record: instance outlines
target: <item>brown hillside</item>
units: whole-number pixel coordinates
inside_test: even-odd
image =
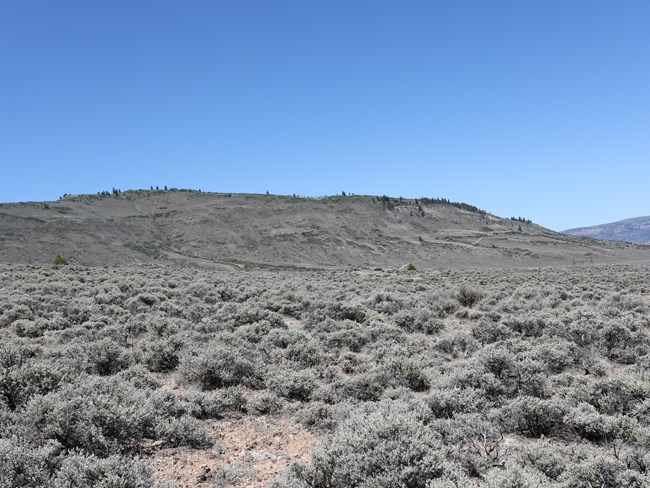
[[[69,196],[56,202],[31,202],[0,205],[0,261],[21,263],[48,263],[59,253],[72,263],[96,265],[156,261],[223,267],[247,267],[254,266],[338,268],[363,267],[400,267],[412,262],[418,269],[455,266],[464,267],[533,266],[650,261],[650,247],[600,241],[560,234],[534,224],[516,221],[440,203],[420,204],[414,200],[363,196],[312,198],[249,194],[222,194],[191,191],[140,191],[126,191],[117,196],[83,195]]]

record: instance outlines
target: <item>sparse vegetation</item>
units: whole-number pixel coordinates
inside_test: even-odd
[[[69,195],[45,209],[42,202],[0,205],[1,243],[21,242],[0,247],[0,261],[26,264],[51,262],[52,250],[74,249],[74,265],[112,265],[135,262],[172,262],[176,264],[250,269],[263,267],[332,269],[381,267],[395,270],[407,262],[415,263],[419,270],[459,266],[466,267],[577,265],[616,262],[648,262],[650,249],[623,243],[601,242],[556,233],[528,223],[528,219],[518,218],[514,221],[493,216],[474,206],[441,198],[371,197],[350,193],[321,197],[277,195],[205,193],[197,190],[151,186],[138,190],[107,189],[91,195]]]

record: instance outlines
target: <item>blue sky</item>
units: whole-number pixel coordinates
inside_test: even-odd
[[[430,196],[465,201],[502,216],[523,216],[556,230],[650,214],[650,3],[646,1],[555,0],[523,1],[330,1],[6,0],[0,3],[0,201],[51,200],[65,193],[92,193],[114,187],[125,189],[163,185],[223,192],[265,192],[314,196],[345,192],[413,197]]]

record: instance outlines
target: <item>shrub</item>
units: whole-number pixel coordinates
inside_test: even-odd
[[[142,389],[155,390],[161,387],[162,383],[141,364],[135,364],[129,368],[121,371],[115,375],[116,378],[130,383],[137,388]]]
[[[526,436],[531,437],[538,438],[542,436],[557,435],[563,431],[563,418],[569,407],[557,400],[545,400],[533,397],[527,397],[525,396],[516,398],[507,404],[503,409],[501,413],[501,418],[502,422],[506,427]]]
[[[296,415],[297,421],[309,428],[328,430],[333,429],[337,424],[332,407],[322,402],[311,402],[305,405]]]
[[[363,402],[375,402],[380,399],[384,391],[390,384],[390,378],[387,374],[378,372],[372,373],[365,373],[353,376],[345,380],[342,384],[338,385],[338,393],[340,398],[352,400],[357,400]]]
[[[286,349],[291,345],[309,341],[308,337],[301,331],[281,329],[274,328],[264,337],[261,343],[263,348],[268,349],[276,348],[281,349]]]
[[[451,336],[442,338],[434,344],[434,348],[439,351],[449,354],[454,358],[457,358],[461,353],[465,356],[469,356],[479,348],[480,344],[474,339],[463,334],[457,334]]]
[[[502,393],[527,395],[541,397],[545,396],[547,392],[546,366],[542,363],[525,357],[518,357],[502,345],[491,345],[480,350],[475,356],[476,366],[495,376],[502,386]],[[468,386],[481,388],[480,383]],[[485,393],[491,393],[484,386]]]
[[[490,420],[479,414],[457,414],[451,419],[439,419],[431,422],[431,428],[439,434],[444,442],[448,447],[448,457],[460,465],[465,472],[473,477],[483,476],[492,466],[503,465],[505,460],[503,449],[504,438],[502,434]]]
[[[34,396],[48,393],[56,389],[72,375],[63,364],[50,361],[29,359],[21,354],[30,354],[25,350],[15,350],[11,353],[12,357],[4,356],[5,361],[3,365],[3,351],[0,349],[0,404],[5,403],[10,410],[15,410],[24,406]]]
[[[112,339],[106,338],[99,341],[88,344],[85,349],[89,364],[88,371],[103,376],[112,375],[129,367],[131,360],[130,354],[116,342]]]
[[[171,447],[188,446],[201,449],[209,447],[213,445],[213,441],[201,422],[192,417],[184,415],[178,418],[171,417],[158,422],[155,429],[155,434],[157,438],[164,441],[165,445]]]
[[[260,387],[262,383],[260,375],[255,364],[242,356],[239,351],[231,347],[221,346],[216,346],[196,355],[186,355],[180,363],[180,373],[182,378],[189,382],[198,384],[204,390],[209,390],[231,386],[241,385],[256,388]]]
[[[60,255],[58,253],[54,259],[53,258],[52,264],[56,266],[64,265],[68,265],[68,261]]]
[[[465,307],[471,308],[483,298],[484,294],[480,290],[468,287],[464,285],[459,288],[459,289],[456,295],[456,298],[460,304]]]
[[[650,485],[650,476],[646,473],[640,473],[630,469],[621,461],[616,459],[600,456],[598,457],[584,460],[580,463],[572,464],[560,478],[563,487],[569,488],[580,486],[589,486],[609,488],[625,487],[636,488],[636,487],[643,488]]]
[[[150,471],[142,464],[120,456],[112,456],[102,459],[93,456],[73,455],[64,460],[59,471],[53,481],[52,488],[85,488],[89,487],[106,488],[148,488],[154,485]]]
[[[413,413],[407,404],[397,401],[386,401],[353,412],[334,433],[312,451],[310,465],[294,469],[291,478],[310,488],[339,488],[404,486],[414,488],[425,488],[427,481],[438,478],[444,474],[444,465],[440,452],[441,446],[435,435]]]
[[[285,401],[276,394],[274,393],[265,393],[247,402],[247,411],[256,415],[271,415],[280,413],[284,407]]]
[[[521,460],[523,464],[529,464],[552,480],[556,480],[566,469],[567,454],[557,446],[546,440],[542,440],[534,444],[525,447],[523,451]]]
[[[615,416],[603,415],[598,412],[595,407],[587,403],[580,403],[578,406],[570,410],[566,421],[568,426],[578,435],[583,438],[594,442],[611,441],[615,439],[623,439],[628,440],[633,436],[637,426],[636,420],[626,416]]]
[[[502,323],[497,323],[487,320],[481,320],[478,324],[473,325],[471,331],[473,337],[483,344],[490,344],[501,341],[504,341],[512,337],[512,331]]]
[[[402,329],[408,332],[422,332],[426,334],[433,334],[438,332],[444,328],[444,323],[430,311],[426,309],[417,309],[413,310],[401,310],[394,315],[395,324]]]
[[[486,477],[484,488],[552,488],[552,484],[541,474],[532,470],[527,469],[516,466],[509,465],[504,469],[494,469],[490,471]]]
[[[29,487],[48,486],[51,477],[57,470],[61,460],[61,446],[55,442],[49,442],[41,447],[33,448],[20,439],[14,438],[0,439],[0,487]]]
[[[80,448],[99,456],[123,452],[136,448],[145,437],[152,437],[156,414],[146,396],[142,391],[127,383],[105,378],[91,377],[69,385],[56,392],[33,398],[27,406],[27,417],[36,430],[37,436],[46,439],[56,439],[67,449]]]
[[[184,398],[187,403],[187,411],[194,417],[200,419],[206,419],[210,418],[217,419],[222,417],[229,412],[242,412],[246,410],[247,406],[247,402],[240,388],[241,387],[229,387],[217,391],[213,394],[208,394],[203,392],[189,391]]]
[[[5,327],[10,325],[16,321],[20,319],[33,319],[34,313],[28,306],[24,305],[11,305],[6,308],[0,316],[0,327]]]
[[[346,327],[346,328],[334,331],[334,332],[327,334],[325,341],[329,349],[347,347],[350,351],[359,352],[365,344],[367,344],[369,340],[368,334],[353,327]],[[351,324],[357,324],[350,321],[346,321]]]
[[[388,370],[395,380],[396,384],[399,385],[404,386],[414,391],[420,392],[428,390],[430,386],[430,381],[420,365],[416,361],[408,359],[394,359],[388,363]]]
[[[483,391],[472,388],[463,389],[455,387],[449,388],[436,388],[431,390],[426,400],[427,404],[431,410],[433,415],[438,418],[451,418],[458,413],[471,413],[483,411],[488,403],[485,399],[485,395]]]
[[[553,339],[542,343],[533,350],[534,358],[544,363],[550,373],[559,373],[564,371],[577,363],[577,349],[574,343],[558,338],[553,338]]]
[[[303,370],[296,372],[275,371],[269,374],[267,380],[268,388],[280,396],[289,400],[296,400],[302,402],[309,401],[312,393],[316,386],[316,378],[314,372],[309,370]]]
[[[284,357],[291,362],[303,368],[310,368],[322,365],[328,361],[322,347],[318,342],[312,340],[308,342],[296,342],[288,346],[284,351]]]
[[[14,322],[13,325],[17,335],[20,337],[27,337],[32,338],[41,337],[48,328],[48,324],[44,319],[33,320],[19,319]]]
[[[391,294],[380,292],[371,296],[364,301],[364,303],[367,307],[380,313],[389,314],[393,314],[402,309],[405,305],[401,299]]]
[[[617,377],[600,380],[591,386],[589,394],[589,402],[598,408],[600,412],[608,414],[628,414],[635,410],[640,404],[650,397],[650,378],[646,375],[642,375],[624,374]]]
[[[176,338],[170,338],[165,340],[147,343],[144,357],[144,361],[149,371],[156,372],[168,372],[176,369],[180,360],[180,352],[183,346],[182,341]]]
[[[441,384],[442,387],[456,387],[462,389],[472,388],[478,390],[485,392],[485,398],[492,401],[497,399],[506,393],[506,387],[500,379],[493,373],[485,370],[476,364],[469,364],[464,367],[455,369]]]

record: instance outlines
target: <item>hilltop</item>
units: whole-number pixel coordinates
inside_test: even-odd
[[[208,193],[190,190],[134,190],[111,194],[66,196],[55,202],[8,203],[0,205],[0,261],[16,263],[49,263],[59,253],[72,263],[87,265],[123,264],[153,261],[224,268],[271,267],[345,268],[356,267],[400,267],[412,262],[418,269],[440,267],[508,267],[650,261],[650,247],[600,241],[557,233],[526,220],[497,217],[468,204],[453,203],[442,199],[410,199],[373,196],[336,196],[317,198],[272,195]]]
[[[564,233],[571,235],[592,237],[597,239],[622,241],[643,244],[650,244],[650,216],[632,218],[610,223],[593,226],[576,228],[564,231]]]

